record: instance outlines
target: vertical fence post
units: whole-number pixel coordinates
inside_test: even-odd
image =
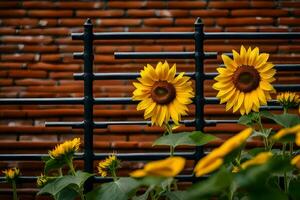
[[[93,148],[93,92],[93,62],[94,58],[93,51],[93,26],[91,20],[88,18],[84,25],[84,52],[83,56],[84,60],[84,169],[86,172],[93,173],[93,155],[94,157]],[[92,180],[87,180],[85,187],[86,191],[92,190]]]
[[[194,25],[195,27],[195,33],[194,37],[195,43],[195,127],[196,131],[203,131],[204,125],[204,103],[205,105],[204,98],[204,67],[203,63],[204,57],[203,42],[204,38],[203,27],[204,26],[201,19],[197,18]],[[197,162],[203,155],[203,148],[199,146],[196,147],[195,158],[195,162]]]

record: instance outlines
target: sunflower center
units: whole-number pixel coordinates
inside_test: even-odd
[[[239,67],[234,73],[233,78],[233,82],[234,84],[240,91],[245,92],[249,92],[255,89],[259,86],[260,78],[260,76],[257,70],[252,66],[242,65],[244,66]]]
[[[159,104],[169,104],[176,96],[176,92],[175,87],[171,84],[165,81],[159,81],[154,84],[152,89],[151,92],[151,96],[153,100],[154,101]]]

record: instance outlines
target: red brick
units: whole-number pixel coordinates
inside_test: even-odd
[[[141,19],[98,19],[97,21],[97,25],[102,26],[137,26],[141,25]]]
[[[45,29],[21,29],[19,32],[20,35],[51,35],[68,36],[69,35],[71,30],[70,30],[66,28],[49,28]]]
[[[144,51],[157,52],[155,51],[159,52],[162,51],[162,47],[160,46],[151,46],[145,45],[147,46],[140,46],[142,45],[134,47],[134,51],[140,51],[144,52],[142,51],[146,52]]]
[[[73,79],[73,72],[50,72],[49,75],[50,78],[53,79]]]
[[[210,8],[221,8],[225,9],[226,7],[226,9],[243,8],[249,8],[250,6],[250,2],[240,1],[239,2],[235,1],[209,1],[208,6]]]
[[[52,46],[48,45],[47,46],[41,45],[37,46],[33,45],[18,45],[20,46],[19,50],[23,51],[21,52],[26,52],[41,53],[45,53],[45,52],[47,53],[56,52],[58,51],[58,47],[53,45]]]
[[[0,64],[0,68],[3,69],[15,69],[26,68],[26,65],[25,65],[21,63],[9,62],[5,62],[1,61]]]
[[[254,18],[246,17],[244,18],[221,18],[217,19],[217,24],[223,26],[239,26],[248,25],[246,26],[253,25],[265,25],[274,23],[272,18]]]
[[[158,16],[163,17],[185,17],[189,16],[189,11],[187,10],[158,10]]]
[[[9,70],[8,76],[14,78],[45,78],[47,77],[47,73],[44,71],[40,71],[34,70],[36,71],[26,70],[11,70],[10,72]]]
[[[60,19],[59,21],[59,25],[62,26],[83,26],[83,25],[85,21],[85,19],[69,19],[63,18],[65,19]]]
[[[150,17],[155,17],[157,12],[156,10],[147,10],[133,9],[129,9],[126,14],[127,14],[128,17],[145,18]]]
[[[108,17],[119,17],[123,16],[125,12],[122,10],[77,10],[76,12],[76,16],[79,17],[87,17],[91,18]]]
[[[160,19],[158,18],[147,18],[149,19],[144,19],[144,25],[147,26],[169,26],[173,24],[173,19],[169,18]]]
[[[260,17],[258,16],[265,17],[271,17],[282,16],[286,16],[290,13],[289,12],[288,10],[278,9],[263,9],[248,10],[245,9],[241,10],[232,10],[231,13],[232,16],[236,16],[241,17],[239,16],[245,17],[249,16],[250,17]]]
[[[3,86],[9,86],[13,84],[13,80],[11,79],[0,79],[0,85]]]
[[[129,8],[127,9],[132,8],[141,8],[145,6],[145,2],[137,1],[129,1],[125,3],[123,2],[125,1],[108,1],[107,5],[109,9],[110,8]]]
[[[62,60],[63,55],[57,54],[42,54],[40,60],[42,62],[58,62]]]
[[[69,93],[74,92],[79,92],[83,91],[83,86],[76,86],[72,85],[74,86],[31,86],[27,87],[27,91],[30,92],[36,92],[45,91],[50,93],[67,92]]]
[[[51,26],[52,27],[54,27],[58,25],[58,19],[40,19],[38,23],[39,26],[42,27],[47,27],[47,28]],[[44,32],[47,32],[47,29],[44,29]]]
[[[34,61],[36,58],[35,54],[16,54],[10,55],[12,54],[5,54],[7,55],[2,55],[1,58],[1,60],[6,61],[13,61],[17,62],[24,61]]]
[[[35,17],[41,17],[39,18],[43,17],[45,18],[52,17],[71,17],[73,15],[73,11],[71,10],[29,10],[28,12],[28,16]]]
[[[298,1],[284,1],[280,3],[280,6],[284,7],[295,8],[300,8],[300,2]]]
[[[283,17],[278,19],[280,25],[286,25],[291,26],[300,25],[300,19],[298,18],[287,18]]]
[[[187,18],[185,19],[177,18],[175,22],[176,25],[185,26],[191,26],[195,23],[195,19],[192,18],[188,19]],[[203,22],[205,26],[210,26],[215,24],[215,20],[211,18],[206,18],[208,19],[202,19]]]
[[[36,27],[38,25],[38,21],[37,19],[25,18],[20,19],[16,18],[15,19],[9,18],[11,19],[4,19],[2,20],[2,24],[6,26],[24,26],[22,27],[27,26]]]
[[[121,52],[126,51],[132,51],[133,47],[129,46],[96,46],[95,52],[98,53],[111,53],[121,51]]]
[[[300,9],[293,9],[295,10],[291,11],[294,16],[300,16]]]
[[[154,9],[161,8],[165,8],[167,4],[165,3],[167,2],[159,1],[153,1],[147,0],[145,3],[145,8],[156,8]]]
[[[178,27],[162,27],[160,30],[160,31],[165,32],[190,32],[194,31],[194,28],[192,27],[180,27],[176,26]]]
[[[14,9],[16,10],[1,10],[0,15],[0,17],[4,18],[15,17],[24,17],[26,13],[26,11],[24,10],[18,9]]]
[[[42,8],[54,8],[54,6],[53,2],[49,1],[24,1],[23,3],[23,7],[26,8],[31,8],[29,9],[35,8],[33,9]]]
[[[60,45],[59,48],[59,52],[64,53],[68,52],[69,53],[78,52],[83,51],[83,47],[82,45],[78,46],[80,45]]]
[[[10,1],[6,1],[4,2],[0,2],[0,8],[11,8],[9,9],[14,8],[20,7],[20,2],[15,1],[15,2]]]
[[[18,85],[25,86],[29,86],[36,85],[34,86],[47,85],[55,85],[56,82],[52,80],[36,79],[23,79],[21,80],[15,80],[15,84]]]
[[[18,49],[18,45],[1,45],[0,48],[0,52],[5,53],[13,53],[17,51]]]
[[[203,18],[210,17],[223,17],[228,16],[229,11],[227,10],[223,10],[211,9],[209,10],[191,10],[190,12],[192,16],[199,17],[205,17]]]
[[[57,2],[55,3],[55,7],[60,8],[67,9],[65,8],[70,9],[97,9],[101,7],[102,5],[102,3],[100,2],[89,2],[87,1],[83,2],[74,1],[70,2]]]
[[[73,65],[61,64],[52,64],[40,62],[36,63],[28,64],[28,68],[31,69],[38,70],[55,71],[78,71],[82,68],[78,65],[72,64]]]
[[[16,33],[18,31],[16,29],[8,27],[0,27],[0,35],[12,35]]]
[[[53,37],[41,36],[34,36],[36,37],[30,36],[3,36],[2,38],[2,42],[5,43],[15,43],[20,44],[18,43],[31,44],[39,43],[47,44],[51,43],[53,39],[51,38]]]
[[[251,1],[251,7],[256,8],[271,8],[276,7],[277,2],[275,1]]]
[[[170,9],[176,8],[183,9],[183,8],[188,9],[192,9],[205,8],[206,6],[206,2],[204,1],[185,1],[184,3],[181,1],[169,1],[171,2],[167,2],[167,7]]]
[[[128,149],[134,149],[138,147],[138,142],[133,142],[119,141],[115,141],[117,142],[112,142],[112,148]]]

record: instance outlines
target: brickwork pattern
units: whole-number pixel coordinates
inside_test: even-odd
[[[2,1],[0,3],[0,98],[33,97],[82,97],[83,85],[82,81],[74,81],[72,75],[76,72],[82,72],[82,61],[72,59],[72,52],[82,51],[83,46],[81,41],[71,41],[70,32],[81,32],[83,24],[86,18],[91,18],[95,26],[94,30],[98,32],[155,31],[193,31],[193,24],[197,16],[202,18],[207,32],[257,32],[267,31],[276,32],[291,32],[300,31],[300,2],[291,0],[239,0],[223,1],[219,0],[167,1],[160,0],[122,1],[113,0],[107,1]],[[45,153],[58,141],[83,135],[81,130],[66,128],[44,128],[44,121],[81,121],[83,112],[82,106],[42,106],[38,105],[26,106],[0,106],[0,153],[25,153],[34,152]],[[145,63],[154,63],[158,60],[114,60],[113,51],[194,51],[193,41],[187,40],[176,41],[166,40],[134,40],[130,41],[119,40],[117,41],[95,41],[95,72],[138,72]],[[106,129],[96,129],[94,135],[96,151],[100,152],[116,150],[130,152],[153,150],[151,142],[160,135],[162,129],[140,126],[112,126]],[[231,40],[221,41],[206,41],[205,46],[206,51],[230,52],[232,48],[239,48],[240,44],[257,46],[263,51],[271,53],[271,60],[275,63],[300,63],[300,48],[299,41],[283,40],[261,40],[249,41]],[[104,105],[95,107],[95,120],[129,120],[142,119],[142,113],[136,111],[134,105]],[[133,89],[131,81],[126,80],[104,81],[95,81],[94,90],[96,97],[105,97],[130,96]],[[213,106],[207,105],[204,110],[207,118],[229,119],[237,116],[225,111],[222,105]],[[222,124],[215,127],[208,127],[204,130],[225,136],[238,131],[243,127]],[[300,74],[282,72],[278,74],[277,83],[300,83]],[[193,60],[176,60],[170,60],[170,64],[176,62],[180,71],[193,71],[194,65]],[[205,60],[205,71],[213,72],[221,61],[219,55],[217,60]],[[205,88],[205,96],[213,96],[217,93],[211,88],[212,81],[206,81]],[[11,162],[0,162],[0,168],[7,166]],[[18,166],[28,168],[29,164],[20,162]],[[191,105],[190,117],[194,116],[194,109]],[[179,130],[193,130],[184,127]],[[219,142],[210,145],[216,146]]]

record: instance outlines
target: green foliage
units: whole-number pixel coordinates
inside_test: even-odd
[[[45,161],[44,173],[47,174],[51,171],[54,170],[61,168],[66,165],[65,161],[63,160],[61,160],[51,159],[50,156],[48,160],[47,158]]]
[[[70,194],[70,196],[71,196],[75,195],[71,192],[72,193],[67,193],[65,189],[68,187],[71,190],[73,190],[79,193],[85,181],[93,175],[85,172],[79,171],[78,170],[75,174],[75,176],[69,175],[59,177],[53,181],[52,181],[44,186],[38,193],[37,195],[45,194],[49,194],[55,197],[58,197],[63,196],[58,193],[62,192],[65,194]],[[72,198],[68,196],[68,198],[72,199]]]
[[[277,115],[267,111],[261,111],[261,115],[264,117],[272,120],[278,124],[286,128],[292,127],[298,124],[300,124],[300,117],[298,115],[292,114],[288,114],[288,113]]]
[[[170,192],[166,192],[165,196],[170,200],[180,200],[184,199],[187,194],[187,191],[174,191]]]
[[[99,200],[97,199],[106,200],[126,200],[132,197],[135,193],[136,189],[140,186],[140,182],[134,179],[130,178],[120,178],[119,180],[112,182],[102,184],[100,187],[96,188],[91,192],[86,195],[86,199],[89,200]]]
[[[300,178],[296,179],[294,179],[290,181],[289,186],[289,193],[292,199],[295,200],[299,200],[300,198]]]
[[[182,195],[184,200],[193,200],[208,199],[213,196],[217,195],[229,189],[231,185],[233,178],[233,177],[232,173],[227,171],[225,168],[221,168],[219,171],[206,180],[199,182],[195,184],[189,189],[187,191],[184,196]]]
[[[160,145],[164,145],[173,146],[174,148],[181,145],[188,145],[193,146],[200,145],[198,146],[204,145],[218,138],[214,136],[209,134],[204,134],[203,132],[199,131],[194,131],[192,132],[184,132],[167,135],[161,137],[156,140],[153,144],[153,146]]]
[[[243,115],[239,118],[238,123],[238,124],[247,125],[245,126],[250,126],[250,127],[256,124],[260,117],[260,113],[252,112],[247,115]]]

